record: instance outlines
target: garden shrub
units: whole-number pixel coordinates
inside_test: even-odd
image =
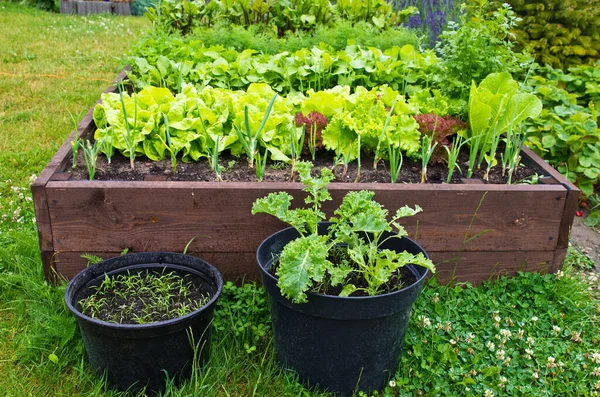
[[[437,74],[436,81],[446,95],[462,99],[466,104],[472,82],[478,84],[491,73],[506,72],[513,74],[521,71],[521,64],[527,60],[527,55],[513,51],[514,44],[511,39],[510,29],[516,26],[518,19],[509,6],[504,6],[492,12],[488,12],[490,8],[486,0],[481,0],[476,6],[470,7],[461,17],[460,25],[449,21],[448,29],[441,34],[436,49],[441,59],[439,65],[441,69]]]
[[[598,114],[596,109],[600,92],[598,81],[600,73],[600,62],[594,67],[569,68],[570,73],[566,74],[559,69],[548,66],[539,70],[528,82],[528,89],[541,99],[544,107],[538,119],[527,121],[527,144],[547,161],[581,189],[584,195],[591,195],[600,181],[600,128],[598,128]]]
[[[600,0],[495,0],[495,4],[508,3],[523,20],[514,30],[520,48],[526,48],[534,52],[538,63],[564,68],[564,69],[581,64],[593,64],[600,56]]]
[[[276,31],[278,38],[290,33],[301,31],[313,32],[318,26],[333,26],[340,21],[348,21],[353,24],[363,22],[383,30],[400,25],[406,17],[417,12],[416,8],[412,7],[397,12],[384,0],[340,0],[333,2],[326,0],[304,0],[256,1],[242,0],[238,1],[172,0],[162,0],[157,8],[149,10],[147,15],[156,24],[172,32],[190,33],[194,27],[205,26],[210,27],[219,21],[229,26],[242,26],[246,28],[256,26],[262,31]]]

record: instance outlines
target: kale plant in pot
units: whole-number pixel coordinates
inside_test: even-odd
[[[224,283],[219,272],[215,267],[196,257],[174,253],[152,252],[125,255],[100,262],[83,270],[70,281],[65,294],[66,304],[78,322],[91,366],[99,376],[105,376],[109,386],[118,390],[141,391],[158,393],[165,389],[167,376],[177,383],[189,377],[194,365],[203,365],[208,361],[213,313]]]
[[[294,370],[304,383],[344,395],[351,395],[357,391],[371,392],[382,388],[388,377],[394,373],[399,363],[412,305],[420,293],[427,274],[435,268],[422,248],[406,236],[406,232],[399,222],[401,218],[416,214],[421,208],[401,207],[388,221],[388,211],[372,199],[375,193],[368,191],[356,191],[347,194],[329,222],[323,222],[326,216],[321,210],[322,202],[332,199],[326,186],[334,177],[328,169],[323,170],[320,177],[311,176],[312,163],[302,162],[296,165],[300,178],[305,187],[307,208],[290,209],[292,197],[284,192],[272,193],[254,203],[252,213],[268,213],[293,226],[269,236],[258,248],[257,257],[264,285],[270,296],[272,321],[277,357],[283,366]]]

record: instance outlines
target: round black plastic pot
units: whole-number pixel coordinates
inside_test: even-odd
[[[219,271],[213,266],[200,259],[187,255],[159,252],[130,254],[106,260],[85,269],[73,278],[68,285],[65,295],[66,304],[77,320],[91,365],[99,376],[105,376],[109,386],[119,390],[137,391],[145,387],[147,391],[157,393],[165,389],[166,378],[175,379],[176,383],[190,377],[194,358],[199,366],[205,364],[209,358],[213,312],[222,289],[223,281]],[[190,275],[194,283],[199,286],[204,294],[209,294],[210,300],[205,306],[187,315],[166,321],[144,324],[117,324],[97,320],[81,313],[78,302],[83,298],[93,293],[92,286],[99,285],[106,275],[141,272],[146,270],[159,272],[166,271],[173,271],[181,275]]]
[[[270,296],[272,321],[277,357],[281,365],[296,372],[303,383],[346,396],[350,396],[356,391],[370,392],[382,389],[388,378],[394,374],[399,363],[412,305],[421,292],[428,270],[420,266],[412,265],[407,266],[416,278],[416,282],[400,290],[376,296],[356,297],[341,297],[308,292],[308,303],[296,304],[281,295],[275,278],[269,271],[273,258],[277,258],[286,244],[299,236],[295,229],[287,228],[268,237],[258,248],[257,259],[261,270],[263,283]],[[387,240],[380,248],[399,252],[406,251],[415,254],[422,253],[427,256],[424,250],[412,240],[404,237]],[[319,224],[319,234],[326,234],[329,223]]]

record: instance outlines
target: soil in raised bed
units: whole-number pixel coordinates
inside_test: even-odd
[[[105,155],[98,156],[95,180],[142,181],[146,179],[178,181],[196,181],[215,182],[216,178],[206,159],[195,162],[185,163],[178,160],[175,172],[172,172],[170,159],[154,161],[139,157],[135,161],[135,169],[131,169],[129,159],[117,153],[109,164]],[[362,154],[361,159],[361,168],[359,178],[356,178],[358,169],[357,161],[352,161],[344,175],[343,166],[338,166],[333,169],[336,177],[335,182],[390,183],[389,163],[383,161],[379,162],[375,170],[373,166],[373,159],[372,155]],[[252,182],[257,181],[255,170],[248,167],[245,157],[234,157],[227,153],[223,153],[219,160],[222,170],[222,180],[228,182]],[[268,162],[263,181],[278,182],[287,182],[292,181],[290,164],[275,162]],[[397,183],[421,183],[421,163],[405,157]],[[430,163],[427,168],[427,183],[445,183],[448,175],[448,166],[444,163]],[[501,166],[492,167],[488,181],[482,180],[486,166],[484,162],[482,169],[474,171],[472,179],[481,179],[483,183],[506,184],[508,180],[507,176],[503,176]],[[468,150],[464,148],[457,161],[462,173],[455,167],[451,183],[463,183],[461,177],[465,177],[468,169]],[[319,154],[313,162],[309,156],[303,156],[303,160],[312,161],[314,166],[313,170],[319,172],[323,168],[332,168],[334,163],[333,154]],[[88,180],[88,173],[82,154],[79,154],[76,168],[67,167],[65,171],[72,174],[71,179],[78,180]],[[522,164],[517,170],[512,179],[512,183],[523,182],[542,172]],[[297,173],[292,180],[297,181]],[[497,152],[503,152],[501,146]]]

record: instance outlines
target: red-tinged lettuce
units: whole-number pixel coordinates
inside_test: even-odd
[[[413,116],[419,125],[419,130],[422,135],[430,136],[433,140],[432,142],[437,144],[430,160],[435,163],[441,163],[447,161],[447,153],[443,146],[449,146],[450,144],[448,137],[454,135],[460,131],[466,131],[468,127],[467,123],[451,116],[441,117],[434,114],[421,114]]]

